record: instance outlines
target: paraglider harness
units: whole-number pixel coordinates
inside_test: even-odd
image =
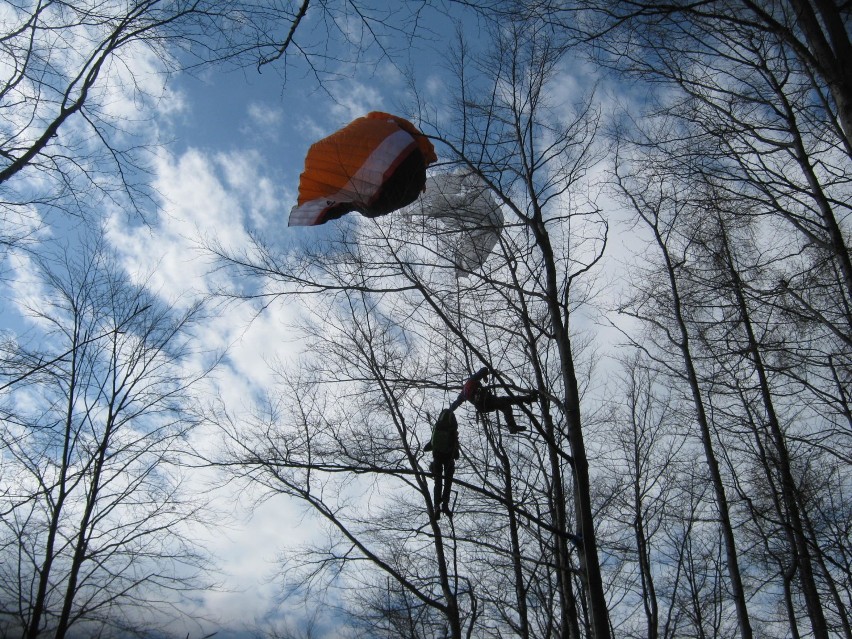
[[[468,401],[476,408],[477,420],[484,420],[483,414],[498,411],[503,415],[510,433],[516,433],[526,430],[526,427],[517,425],[511,408],[516,405],[530,403],[535,400],[536,394],[534,393],[518,397],[499,397],[489,388],[482,386],[482,380],[489,375],[488,367],[482,367],[466,381],[458,398],[451,404],[450,408],[454,409],[464,401]]]
[[[471,378],[465,382],[463,392],[465,397],[476,409],[478,414],[485,411],[486,407],[486,400],[490,391],[484,388],[478,379]]]
[[[466,400],[473,405],[477,412],[478,417],[480,413],[488,411],[488,399],[494,394],[482,385],[483,378],[487,376],[489,372],[487,368],[483,367],[466,380],[458,397],[450,406],[450,410],[453,410]]]

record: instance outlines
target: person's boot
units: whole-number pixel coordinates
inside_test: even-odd
[[[507,419],[507,426],[510,433],[514,434],[525,431],[526,427],[519,426],[513,417],[512,419]]]
[[[452,512],[449,507],[451,496],[451,486],[448,482],[445,486],[444,491],[442,495],[441,502],[441,509],[448,517],[452,518]]]

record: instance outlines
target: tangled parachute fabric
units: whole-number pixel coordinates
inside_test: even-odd
[[[426,167],[437,160],[433,145],[411,122],[397,116],[381,112],[372,112],[310,146],[305,161],[305,168],[300,177],[298,203],[290,212],[288,226],[310,226],[322,224],[352,211],[357,211],[368,217],[382,216],[412,203],[424,189],[426,177]]]
[[[438,240],[439,252],[453,260],[459,275],[479,269],[498,242],[503,228],[504,218],[500,207],[490,189],[478,175],[464,170],[427,176],[424,194],[404,211],[414,225],[418,223],[428,233],[434,233]]]

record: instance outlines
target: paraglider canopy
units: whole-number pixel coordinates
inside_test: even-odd
[[[492,192],[482,178],[470,171],[458,170],[454,172],[427,176],[424,194],[405,210],[413,225],[418,226],[426,233],[434,234],[438,242],[438,251],[452,260],[459,276],[480,268],[499,240],[504,221],[503,213]]]
[[[437,160],[433,145],[411,122],[397,116],[381,112],[372,112],[310,146],[300,178],[298,204],[290,212],[288,226],[309,226],[321,224],[356,210],[369,218],[389,213],[413,202],[424,188],[426,167]]]

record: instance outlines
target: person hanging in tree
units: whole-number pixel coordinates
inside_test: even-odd
[[[456,460],[460,455],[457,420],[452,410],[448,409],[443,409],[433,427],[431,440],[425,445],[424,450],[432,452],[433,460],[429,467],[434,479],[434,498],[435,518],[439,520],[441,511],[449,517],[453,517],[449,505]]]
[[[483,367],[466,380],[458,397],[449,407],[452,412],[465,401],[469,401],[480,414],[499,411],[503,414],[510,433],[518,433],[527,429],[517,424],[512,409],[514,405],[529,404],[535,401],[537,394],[533,393],[516,397],[495,395],[492,387],[483,386],[483,382],[487,380],[490,371],[487,367]]]

